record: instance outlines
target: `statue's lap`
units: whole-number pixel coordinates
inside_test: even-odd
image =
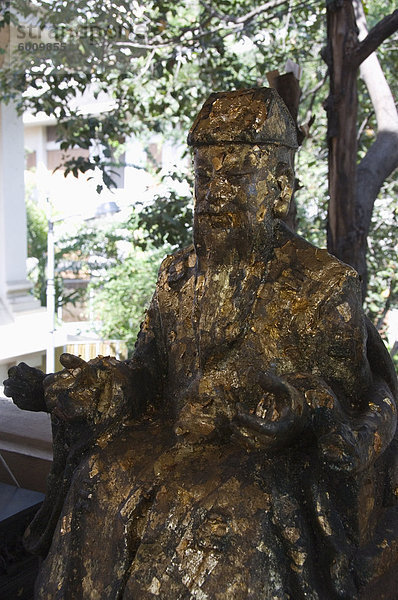
[[[148,422],[125,429],[117,438],[93,451],[76,472],[53,541],[51,555],[68,556],[69,560],[51,561],[41,571],[39,585],[43,586],[40,598],[68,598],[72,592],[77,597],[110,598],[124,590],[124,598],[180,598],[191,597],[232,598],[250,598],[263,591],[268,597],[289,598],[284,591],[292,574],[301,576],[307,568],[308,534],[299,500],[302,473],[288,480],[288,456],[268,457],[262,451],[249,452],[233,440],[186,445],[177,442],[168,424]],[[309,478],[310,465],[306,457],[296,452],[296,458]],[[286,548],[280,543],[281,518],[286,538]]]

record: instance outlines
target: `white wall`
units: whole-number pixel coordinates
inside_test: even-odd
[[[43,353],[46,346],[46,331],[45,312],[30,292],[32,286],[26,276],[27,240],[25,200],[24,195],[24,139],[22,119],[18,116],[13,106],[0,105],[0,371],[2,375],[10,364],[24,359],[27,352],[37,360],[35,353]]]
[[[26,233],[26,215],[24,193],[24,143],[22,119],[18,117],[12,105],[0,105],[0,212],[1,216],[0,227],[0,294],[4,304],[14,311],[33,309],[37,304],[29,294],[32,285],[26,279],[27,238]]]

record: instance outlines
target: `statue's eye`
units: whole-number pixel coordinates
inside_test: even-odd
[[[197,177],[201,178],[199,179],[204,179],[208,180],[210,179],[210,175],[209,172],[202,169],[197,169],[196,172]]]
[[[239,173],[233,172],[235,173],[230,173],[225,176],[226,179],[231,183],[235,185],[238,185],[245,181],[248,177],[248,173]]]

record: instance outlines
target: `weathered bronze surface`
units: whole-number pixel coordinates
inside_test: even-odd
[[[45,557],[36,586],[37,599],[83,599],[314,600],[395,600],[398,581],[398,501],[395,375],[387,353],[376,331],[362,313],[358,277],[354,270],[291,232],[281,221],[288,210],[292,184],[295,128],[285,107],[273,90],[261,89],[211,95],[190,131],[189,142],[194,146],[195,188],[194,245],[166,258],[132,358],[124,363],[103,356],[87,363],[70,355],[63,355],[64,370],[43,380],[42,373],[17,366],[5,383],[7,392],[25,409],[46,405],[52,416],[54,432],[54,462],[45,503],[26,533],[26,546]]]

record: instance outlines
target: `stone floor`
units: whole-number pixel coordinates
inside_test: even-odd
[[[45,492],[47,475],[51,466],[52,456],[52,439],[50,417],[45,413],[35,413],[21,410],[14,405],[10,399],[3,397],[0,392],[0,483],[11,485],[39,492]]]
[[[34,491],[16,487],[2,483],[0,483],[0,522],[3,521],[11,516],[39,503],[44,499],[44,494]]]
[[[33,600],[33,589],[39,566],[39,559],[26,551],[23,545],[23,535],[26,528],[32,520],[44,497],[41,493],[0,483],[0,600]]]
[[[46,481],[52,459],[52,439],[50,417],[44,413],[34,413],[18,409],[11,400],[5,397],[0,388],[0,599],[8,600],[33,600],[33,587],[39,565],[38,558],[30,555],[24,550],[22,539],[23,533],[43,500],[46,487]]]

